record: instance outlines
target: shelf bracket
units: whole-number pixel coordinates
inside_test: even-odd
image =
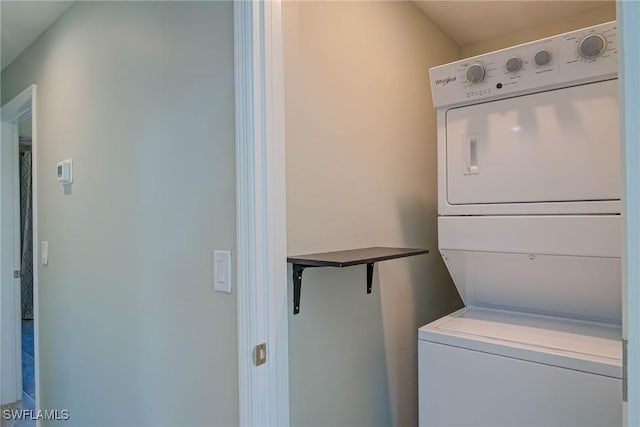
[[[367,294],[371,294],[372,292],[372,284],[373,280],[374,268],[375,263],[368,263],[366,264],[367,268]]]
[[[293,277],[293,285],[294,301],[293,314],[299,314],[300,310],[302,279],[303,273],[305,269],[311,267],[293,263],[292,267]],[[375,263],[366,263],[367,277],[367,294],[372,294],[372,287]]]
[[[300,310],[301,289],[302,281],[302,274],[306,267],[302,265],[293,263],[293,268],[294,306],[293,313],[298,314]]]
[[[349,250],[305,255],[291,257],[287,257],[287,262],[292,264],[293,284],[293,314],[299,314],[300,310],[302,279],[304,270],[308,268],[325,267],[331,267],[342,268],[366,264],[366,293],[371,295],[375,269],[375,263],[383,261],[419,255],[430,253],[425,249],[401,248],[373,247],[368,248],[354,249]]]

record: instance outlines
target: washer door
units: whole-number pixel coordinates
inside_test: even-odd
[[[452,205],[620,200],[621,195],[621,165],[617,79],[588,84],[453,109],[446,112],[446,134],[447,200]]]

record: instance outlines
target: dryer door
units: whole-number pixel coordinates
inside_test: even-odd
[[[621,196],[621,168],[617,79],[588,84],[453,109],[446,112],[446,134],[447,198],[450,205],[619,200]]]

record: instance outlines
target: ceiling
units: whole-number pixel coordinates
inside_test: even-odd
[[[559,1],[539,0],[464,1],[456,0],[413,0],[415,4],[447,34],[461,46],[495,37],[529,27],[540,25],[592,9],[610,4],[614,0],[598,1],[564,0]],[[52,1],[2,0],[0,4],[1,9],[0,38],[1,65],[2,70],[9,64],[60,16],[73,2],[69,0],[64,1],[56,0]]]
[[[0,60],[2,70],[8,65],[57,19],[72,3],[72,1],[15,1],[1,0],[0,5],[1,10],[0,29]]]
[[[558,1],[536,0],[498,1],[465,1],[451,0],[447,1],[413,0],[416,5],[420,9],[450,37],[462,46],[500,36],[515,31],[530,27],[542,25],[551,21],[557,21],[569,16],[592,9],[605,6],[613,1],[588,1],[570,0]]]

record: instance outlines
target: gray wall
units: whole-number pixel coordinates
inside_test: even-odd
[[[430,248],[431,255],[377,264],[372,295],[366,295],[365,267],[309,269],[304,274],[300,314],[289,316],[290,342],[291,421],[293,426],[417,426],[417,328],[462,305],[437,250],[436,117],[432,107],[428,76],[429,67],[459,59],[460,48],[409,2],[286,2],[285,9],[286,130],[288,250],[291,255],[378,245]]]
[[[32,120],[33,119],[29,118],[19,123],[18,128],[20,138],[21,137],[31,137],[32,135]]]
[[[49,266],[40,268],[40,336],[42,408],[70,409],[71,421],[64,426],[139,426],[238,425],[236,297],[212,291],[212,252],[215,247],[235,250],[235,189],[232,4],[227,2],[176,3],[154,2],[77,2],[2,74],[2,103],[6,102],[32,83],[38,84],[38,168],[40,239],[49,241]],[[71,157],[74,161],[74,183],[68,195],[55,180],[55,162]]]

